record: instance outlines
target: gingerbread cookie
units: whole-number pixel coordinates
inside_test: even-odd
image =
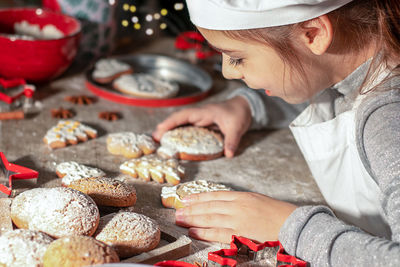
[[[94,200],[97,205],[101,206],[122,207],[126,207],[133,206],[136,202],[136,191],[134,187],[121,181],[115,179],[103,177],[90,177],[77,180],[71,182],[67,187],[75,189],[84,193],[90,196]]]
[[[128,257],[154,249],[160,243],[160,229],[157,222],[144,215],[132,212],[119,212],[101,217],[99,226],[94,235],[96,239],[105,243],[113,247],[121,258]]]
[[[145,155],[153,153],[156,149],[156,144],[152,137],[148,135],[144,134],[138,134],[131,132],[121,132],[117,133],[109,134],[107,138],[107,148],[110,153],[116,155],[121,155],[127,158],[137,158],[145,154]]]
[[[223,143],[223,139],[221,135],[205,128],[190,126],[173,129],[167,132],[163,135],[160,141],[161,145],[157,152],[161,157],[168,158],[177,157],[183,160],[192,160],[197,161],[214,159],[222,156],[224,147]]]
[[[84,142],[91,138],[97,138],[97,132],[96,130],[77,121],[71,120],[60,120],[57,125],[51,128],[46,134],[43,140],[49,147],[53,149],[58,148],[64,147],[68,145],[76,145],[79,141]]]
[[[119,262],[119,257],[113,248],[91,237],[83,236],[68,236],[56,240],[48,247],[43,257],[43,267],[66,266],[90,266],[102,264]]]
[[[25,191],[14,198],[11,207],[11,217],[14,224],[19,228],[41,231],[53,237],[57,237],[72,235],[92,235],[97,227],[100,217],[98,208],[93,200],[85,194],[79,191],[70,188],[60,187],[54,188],[37,188]]]
[[[147,74],[136,74],[132,75],[124,75],[120,77],[113,82],[113,87],[117,90],[130,95],[141,98],[155,99],[159,99],[168,98],[175,96],[179,91],[179,87],[177,83],[166,80],[153,75]]]
[[[165,207],[178,209],[183,207],[182,199],[188,195],[206,192],[223,191],[230,191],[230,188],[222,184],[218,184],[210,181],[201,180],[194,181],[188,182],[171,187],[163,187],[162,190],[161,197],[162,203]]]
[[[113,81],[115,79],[122,75],[132,73],[133,71],[132,67],[128,64],[117,60],[115,59],[101,59],[95,63],[94,70],[92,74],[92,78],[97,82],[103,84],[109,83]]]
[[[127,161],[120,165],[120,170],[122,173],[127,174],[135,178],[140,178],[146,181],[150,181],[151,179],[159,183],[164,183],[165,181],[170,184],[174,185],[179,184],[181,179],[184,175],[184,169],[179,163],[176,159],[170,159],[166,160],[153,155],[149,155],[151,156],[142,157],[138,159],[132,159]]]
[[[58,177],[62,178],[62,184],[63,186],[67,186],[71,184],[71,182],[82,179],[83,178],[88,178],[95,177],[93,178],[101,177],[105,176],[105,175],[104,171],[100,170],[101,169],[86,166],[73,161],[68,161],[70,162],[64,162],[57,165],[56,169],[56,173]]]
[[[17,229],[12,231],[8,231],[4,233],[0,236],[0,266],[13,267],[13,266],[28,267],[38,267],[42,266],[43,261],[43,257],[48,247],[53,240],[54,239],[42,232],[23,229]]]

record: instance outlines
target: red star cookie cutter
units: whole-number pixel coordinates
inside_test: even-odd
[[[223,249],[208,253],[208,263],[205,263],[207,267],[214,266],[222,266],[237,267],[237,261],[234,257],[245,252],[252,261],[257,262],[264,258],[265,254],[267,248],[278,248],[276,256],[277,262],[276,266],[283,267],[305,267],[309,266],[307,262],[299,259],[294,256],[287,254],[279,241],[269,241],[262,243],[257,243],[247,238],[233,235],[230,245],[230,249]],[[163,261],[155,264],[155,266],[182,267],[197,267],[199,266],[188,263],[179,261]]]
[[[12,191],[12,183],[13,179],[33,179],[38,177],[38,172],[28,168],[14,164],[8,162],[3,152],[0,152],[0,191],[8,195],[10,195]]]

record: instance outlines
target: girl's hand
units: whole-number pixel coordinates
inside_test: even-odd
[[[228,243],[231,241],[231,236],[235,234],[261,242],[277,240],[280,229],[287,218],[297,207],[289,203],[273,199],[264,195],[256,193],[240,192],[232,192],[220,191],[190,195],[184,199],[186,207],[176,211],[176,224],[189,228],[189,235],[194,238],[209,241],[214,241]]]
[[[210,126],[214,124],[218,126],[220,130],[224,135],[225,157],[233,157],[242,136],[249,128],[251,124],[251,110],[246,100],[242,96],[237,96],[233,98],[217,104],[209,104],[202,107],[185,109],[174,113],[161,123],[157,127],[153,135],[156,140],[160,140],[163,134],[167,131],[181,125],[188,124],[192,124],[196,126]]]

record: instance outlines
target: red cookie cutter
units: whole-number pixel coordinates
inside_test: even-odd
[[[308,263],[291,255],[287,254],[279,241],[269,241],[262,243],[258,243],[246,238],[233,235],[230,245],[230,249],[223,249],[208,253],[208,262],[205,266],[228,266],[233,267],[237,266],[237,260],[233,258],[244,251],[245,251],[249,258],[256,262],[264,258],[265,254],[267,248],[272,248],[276,247],[278,248],[276,256],[277,260],[277,266],[282,267],[307,267]],[[154,266],[185,267],[197,267],[199,266],[188,263],[179,261],[163,261],[155,264]]]
[[[180,50],[186,50],[193,49],[197,52],[195,54],[197,59],[205,59],[211,57],[216,54],[220,54],[208,45],[205,39],[200,33],[192,31],[187,31],[189,32],[184,32],[179,35],[176,39],[175,43],[175,47]]]
[[[12,190],[12,183],[13,179],[33,179],[38,177],[38,172],[28,168],[14,164],[8,162],[3,152],[0,152],[0,191],[8,195],[10,195]]]
[[[0,100],[10,104],[23,95],[27,98],[31,99],[35,90],[35,86],[30,84],[27,84],[25,80],[23,79],[13,79],[7,80],[9,79],[0,78]],[[6,89],[18,87],[18,86],[22,86],[22,90],[14,95],[10,96],[6,93]]]

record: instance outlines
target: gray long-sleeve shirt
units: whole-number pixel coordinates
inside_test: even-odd
[[[384,214],[391,229],[392,235],[390,240],[377,237],[363,231],[355,226],[346,224],[337,218],[327,206],[305,206],[297,208],[286,221],[280,231],[279,238],[287,252],[309,262],[313,266],[400,266],[400,131],[400,77],[395,77],[380,87],[378,93],[371,93],[358,108],[356,118],[357,145],[359,153],[365,167],[378,185],[381,191],[380,201]],[[242,95],[247,99],[251,107],[253,118],[252,129],[267,127],[284,127],[305,105],[292,106],[268,97],[258,92],[244,89],[240,89],[235,95]],[[340,83],[340,86],[334,86],[325,90],[333,90],[337,97],[334,104],[336,115],[352,108],[352,97],[358,88],[366,73],[367,68],[362,68]]]

